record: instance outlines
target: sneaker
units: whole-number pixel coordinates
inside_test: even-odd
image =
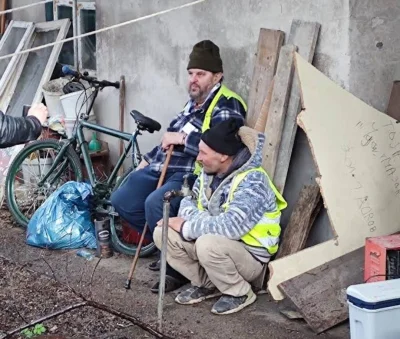
[[[198,303],[206,299],[209,299],[215,297],[222,295],[221,294],[216,288],[210,289],[204,287],[200,287],[192,286],[191,287],[186,290],[185,290],[178,294],[178,295],[175,299],[176,302],[183,305],[190,305]]]
[[[218,315],[225,315],[235,313],[241,310],[247,306],[255,302],[257,297],[251,289],[246,295],[238,297],[231,296],[227,295],[223,295],[213,306],[211,312]]]

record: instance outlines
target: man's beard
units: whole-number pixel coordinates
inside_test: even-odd
[[[189,94],[190,98],[198,103],[202,103],[202,102],[205,98],[207,94],[206,91],[202,90],[199,86],[198,89],[194,94],[191,90],[191,88],[189,88]]]

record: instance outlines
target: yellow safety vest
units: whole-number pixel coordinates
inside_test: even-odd
[[[212,116],[212,113],[217,103],[221,97],[222,96],[226,97],[227,99],[234,98],[238,100],[243,106],[245,110],[246,111],[247,111],[247,107],[245,103],[241,97],[237,94],[229,89],[224,85],[222,85],[215,96],[208,108],[205,114],[202,127],[202,133],[203,133],[210,128],[210,124]],[[194,174],[199,175],[201,171],[201,166],[196,160]]]
[[[249,246],[266,248],[271,255],[275,254],[278,250],[279,238],[281,231],[280,223],[281,211],[287,207],[287,203],[283,197],[273,184],[265,170],[260,167],[242,172],[235,176],[232,183],[227,201],[223,206],[227,211],[230,202],[233,198],[234,193],[240,183],[246,176],[248,174],[253,171],[258,171],[264,173],[268,179],[270,187],[272,188],[277,200],[277,209],[273,212],[265,212],[261,220],[245,235],[240,239]],[[199,210],[204,211],[204,208],[201,202],[201,198],[204,188],[203,175],[200,178],[200,188],[197,206]]]

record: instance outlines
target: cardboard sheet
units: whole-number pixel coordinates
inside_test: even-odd
[[[363,246],[366,237],[391,234],[400,231],[400,127],[393,118],[369,106],[330,80],[296,53],[296,71],[299,77],[304,109],[297,120],[299,124],[307,134],[320,176],[319,184],[335,235],[335,239],[306,249],[289,256],[270,263],[271,278],[268,287],[274,299],[280,300],[284,297],[278,288],[279,284]]]

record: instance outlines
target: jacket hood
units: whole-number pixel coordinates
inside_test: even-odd
[[[239,133],[238,133],[242,141],[248,148],[251,154],[250,159],[242,166],[237,170],[240,172],[247,171],[245,170],[262,166],[263,153],[263,149],[265,140],[264,134],[257,132],[257,131],[246,126],[240,128]]]

